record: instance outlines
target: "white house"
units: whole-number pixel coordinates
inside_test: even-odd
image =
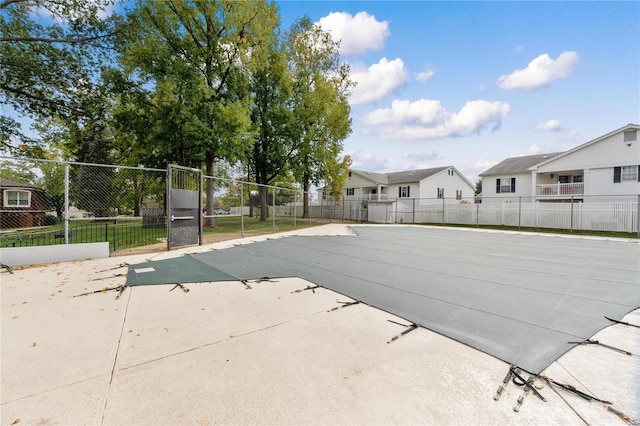
[[[370,201],[390,201],[398,199],[421,199],[452,198],[460,200],[464,198],[473,198],[475,187],[453,166],[435,168],[389,173],[379,173],[355,170],[350,171],[342,192],[345,199],[364,199]]]
[[[597,201],[636,200],[640,194],[640,125],[630,124],[565,152],[508,158],[480,174],[483,179],[483,202],[499,201],[505,198],[524,197],[537,201],[561,201],[565,200],[584,201]]]
[[[351,170],[342,190],[341,215],[346,218],[374,222],[398,223],[403,222],[416,222],[419,218],[416,213],[424,209],[429,209],[429,205],[437,205],[439,209],[447,200],[451,203],[469,203],[473,201],[475,187],[453,166],[389,173],[379,173],[356,170]]]

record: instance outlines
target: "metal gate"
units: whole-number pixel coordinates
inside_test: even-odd
[[[167,197],[169,209],[167,245],[168,250],[185,246],[202,244],[202,171],[197,169],[173,165],[169,165],[167,176]]]

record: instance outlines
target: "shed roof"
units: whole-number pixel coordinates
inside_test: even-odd
[[[479,175],[480,176],[519,173],[528,172],[529,168],[563,153],[560,152],[549,153],[526,156],[514,157],[508,158],[490,168]]]

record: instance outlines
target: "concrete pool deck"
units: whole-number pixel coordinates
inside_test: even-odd
[[[341,308],[348,299],[327,289],[304,290],[310,283],[296,277],[251,283],[250,289],[240,282],[187,284],[188,293],[171,285],[127,287],[117,300],[118,291],[99,291],[125,283],[126,263],[132,264],[228,247],[277,236],[270,235],[183,249],[170,252],[42,265],[1,273],[1,374],[0,419],[2,424],[303,424],[627,424],[610,406],[632,420],[640,419],[638,400],[640,377],[640,328],[617,324],[606,328],[591,338],[629,352],[632,356],[594,344],[575,347],[543,371],[548,377],[614,404],[610,405],[589,401],[538,379],[534,386],[547,399],[545,403],[529,391],[518,413],[512,410],[524,389],[510,382],[497,402],[493,398],[510,367],[507,363],[422,327],[388,344],[408,322],[365,304]],[[349,227],[334,224],[285,234],[306,235],[349,235]],[[640,325],[638,309],[622,320]]]

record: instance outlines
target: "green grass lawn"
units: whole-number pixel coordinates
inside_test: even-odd
[[[215,217],[215,228],[204,227],[204,234],[213,234],[217,233],[226,234],[240,234],[242,230],[242,226],[244,226],[244,233],[250,235],[258,235],[274,233],[274,218],[269,218],[262,223],[258,217],[222,216]],[[306,219],[296,218],[295,223],[293,217],[275,217],[275,232],[284,232],[296,229],[301,229],[331,223],[326,218],[322,222],[318,219]]]

